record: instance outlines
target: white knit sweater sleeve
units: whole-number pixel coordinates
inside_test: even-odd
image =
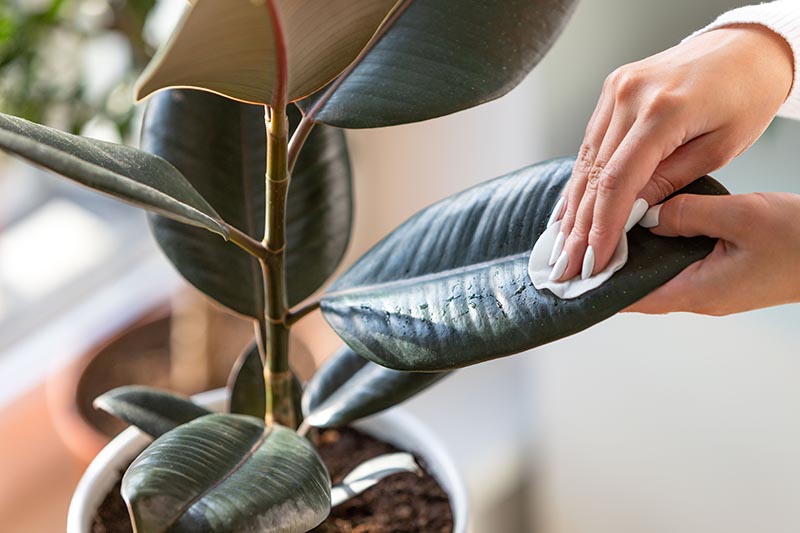
[[[713,23],[691,35],[687,39],[708,31],[732,24],[759,24],[765,26],[785,38],[792,50],[794,58],[794,82],[788,98],[778,112],[779,116],[800,120],[800,0],[776,0],[771,2],[741,7],[727,12],[718,17]]]

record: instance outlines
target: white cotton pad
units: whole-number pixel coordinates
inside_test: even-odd
[[[550,256],[561,226],[561,220],[548,227],[535,244],[529,259],[528,274],[537,290],[547,289],[557,296],[563,299],[572,299],[598,287],[606,281],[626,264],[628,256],[628,249],[627,236],[623,233],[610,262],[604,270],[587,279],[583,280],[580,275],[566,281],[551,281],[549,277],[553,269],[549,262]]]

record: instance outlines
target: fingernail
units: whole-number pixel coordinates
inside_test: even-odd
[[[649,208],[645,214],[642,218],[639,223],[642,227],[649,228],[655,227],[659,225],[659,221],[660,211],[663,205],[664,204],[659,204],[650,208]]]
[[[587,248],[584,258],[582,267],[581,278],[585,280],[592,276],[595,264],[595,254],[592,246],[590,244]]]
[[[559,279],[563,275],[567,268],[568,264],[568,256],[566,250],[561,252],[561,253],[553,268],[549,277],[549,280],[554,281]]]
[[[549,227],[556,222],[561,218],[561,214],[565,203],[565,197],[561,196],[557,202],[552,212],[547,225]]]
[[[559,232],[555,240],[554,244],[549,260],[549,265],[551,266],[555,264],[557,260],[563,249],[565,243],[566,237],[563,232]]]
[[[625,232],[627,232],[637,224],[644,215],[648,209],[649,205],[643,198],[639,198],[634,203],[630,214],[628,219],[625,225]]]

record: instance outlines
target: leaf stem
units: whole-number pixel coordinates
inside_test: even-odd
[[[297,418],[292,400],[292,375],[289,365],[289,325],[286,320],[288,313],[288,303],[285,268],[287,194],[290,180],[288,165],[288,139],[289,125],[285,105],[281,107],[265,108],[265,120],[267,132],[266,190],[265,209],[265,232],[262,244],[267,253],[260,261],[265,290],[265,321],[267,337],[264,372],[267,405],[265,420],[267,424],[275,422],[294,429],[297,425]]]
[[[265,368],[267,363],[266,358],[266,350],[268,334],[267,329],[267,323],[264,317],[254,320],[254,327],[256,344],[258,349],[262,364]]]
[[[226,223],[223,223],[229,233],[229,240],[249,254],[258,259],[266,258],[267,250],[263,244],[237,228]]]
[[[304,115],[294,133],[293,134],[289,143],[288,154],[288,165],[289,173],[292,172],[299,156],[301,150],[311,132],[316,124],[312,119],[305,115]]]
[[[286,320],[290,327],[295,324],[303,318],[309,314],[315,311],[320,308],[321,302],[320,300],[315,300],[305,305],[289,311]]]
[[[313,427],[309,424],[307,420],[304,420],[300,425],[296,431],[299,436],[304,437],[305,437],[312,428]]]

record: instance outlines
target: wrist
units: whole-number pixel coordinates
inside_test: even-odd
[[[755,69],[747,69],[751,75],[765,76],[766,86],[774,90],[781,98],[781,102],[785,101],[792,92],[795,81],[795,60],[793,50],[789,43],[783,36],[766,26],[756,23],[737,23],[723,26],[713,30],[708,33],[727,32],[739,43],[744,55]]]
[[[764,30],[774,32],[766,35],[774,39],[776,35],[782,37],[785,42],[775,41],[779,45],[787,44],[792,51],[793,86],[788,97],[778,111],[777,115],[800,120],[800,11],[797,7],[797,0],[773,0],[765,3],[740,7],[724,13],[709,25],[695,32],[683,41],[686,41],[708,33],[713,30],[738,24],[754,26],[760,26]]]

